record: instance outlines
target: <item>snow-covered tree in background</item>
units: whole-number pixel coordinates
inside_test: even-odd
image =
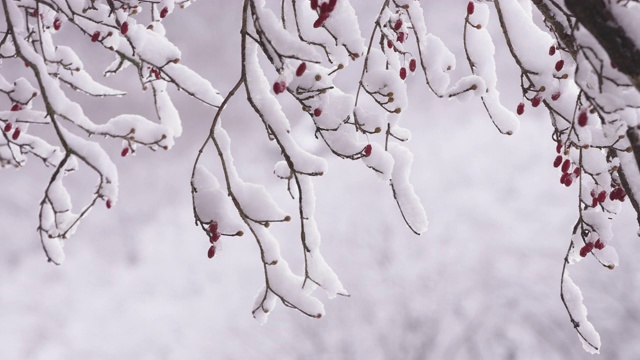
[[[257,241],[265,280],[256,297],[253,315],[263,323],[278,301],[311,317],[322,317],[325,307],[312,293],[319,286],[330,296],[349,295],[320,252],[320,232],[314,218],[316,197],[312,180],[328,171],[326,160],[303,149],[291,130],[289,116],[280,105],[285,97],[297,102],[315,129],[313,136],[322,141],[335,157],[361,161],[388,185],[406,224],[416,235],[426,231],[429,222],[408,179],[413,156],[402,143],[411,139],[411,132],[399,125],[408,104],[406,81],[422,81],[438,98],[481,101],[489,118],[501,134],[512,135],[519,129],[518,117],[530,107],[544,106],[550,114],[561,184],[579,186],[578,214],[561,272],[561,299],[586,351],[599,352],[601,339],[587,319],[580,291],[569,276],[567,266],[589,255],[610,270],[619,264],[610,223],[627,197],[640,217],[640,135],[637,130],[640,101],[640,29],[633,22],[640,20],[640,5],[635,1],[589,0],[499,0],[451,5],[451,10],[460,13],[466,59],[457,59],[440,38],[429,32],[423,16],[430,5],[411,0],[381,1],[377,19],[359,19],[348,0],[284,0],[272,4],[262,0],[244,0],[242,14],[234,14],[242,24],[238,38],[242,68],[236,84],[216,84],[231,91],[223,99],[207,80],[180,63],[181,53],[165,36],[163,20],[178,8],[186,8],[192,1],[168,0],[3,0],[4,28],[0,51],[3,60],[24,63],[23,74],[0,73],[0,86],[8,101],[0,115],[3,131],[0,140],[0,166],[23,167],[29,156],[41,159],[53,171],[40,204],[38,233],[47,258],[58,265],[64,261],[63,244],[74,233],[81,219],[100,201],[110,208],[118,199],[118,174],[110,156],[91,135],[121,140],[123,158],[140,147],[169,149],[182,131],[181,119],[166,89],[170,84],[214,109],[213,121],[194,163],[191,184],[195,219],[210,243],[208,256],[214,258],[220,239],[250,233]],[[70,88],[97,97],[126,95],[93,80],[73,48],[56,44],[57,33],[68,31],[85,36],[79,47],[90,46],[116,59],[103,75],[114,75],[128,67],[134,67],[143,90],[152,92],[158,121],[125,113],[110,119],[89,119],[80,104],[67,97]],[[222,125],[222,116],[234,113],[227,105],[240,90],[282,158],[274,164],[274,175],[282,180],[298,209],[295,215],[284,212],[262,185],[244,181],[234,167],[231,138]],[[522,100],[519,104],[502,104],[498,90],[494,43],[487,28],[489,21],[498,21],[507,47],[519,69]],[[304,274],[295,275],[280,252],[280,244],[269,225],[280,222],[298,229],[303,251]],[[63,177],[84,165],[96,174],[98,181],[94,192],[75,214]],[[334,82],[345,70],[354,68],[361,71],[355,94],[344,92]],[[361,34],[360,23],[374,21],[373,33],[365,39]],[[206,150],[218,155],[215,165],[202,160]]]

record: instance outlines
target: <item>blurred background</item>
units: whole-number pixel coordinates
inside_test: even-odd
[[[285,99],[284,106],[303,147],[329,159],[329,173],[315,180],[317,195],[317,220],[323,237],[322,252],[352,296],[327,300],[321,290],[316,292],[328,311],[323,319],[311,319],[279,304],[264,327],[250,316],[254,297],[263,282],[259,251],[252,236],[222,239],[219,254],[207,260],[208,238],[194,225],[189,183],[193,161],[214,116],[213,110],[176,91],[172,91],[186,130],[172,150],[153,153],[141,148],[135,156],[119,157],[119,141],[102,141],[119,168],[121,195],[116,207],[108,210],[99,203],[65,247],[67,262],[58,267],[47,263],[36,232],[38,205],[51,171],[34,159],[21,170],[4,169],[0,176],[0,359],[588,359],[559,298],[560,273],[576,217],[577,187],[565,188],[552,164],[556,154],[550,122],[543,109],[526,109],[519,132],[509,137],[498,134],[478,99],[463,103],[436,99],[428,90],[420,76],[409,77],[410,108],[402,124],[413,131],[413,138],[407,145],[415,155],[411,179],[430,219],[429,232],[415,237],[404,224],[389,189],[361,162],[336,159],[313,135],[310,119]],[[615,241],[622,263],[614,272],[598,266],[591,257],[569,270],[582,290],[592,323],[602,336],[602,359],[640,359],[640,262],[633,260],[640,251],[634,213],[627,202],[615,222]],[[241,1],[202,0],[166,19],[167,35],[182,51],[182,61],[208,79],[224,95],[239,77],[239,37]],[[287,196],[286,185],[271,173],[279,154],[240,92],[228,106],[222,124],[229,131],[239,173],[248,181],[264,184],[284,208],[294,212],[296,203]],[[105,100],[70,93],[98,123],[125,111],[154,117],[152,94],[142,91],[131,68],[103,82],[130,93],[125,98]],[[468,74],[461,42],[466,0],[424,2],[428,30],[441,37],[460,60],[452,80]],[[492,23],[503,103],[514,109],[520,100],[519,78],[492,13]],[[59,44],[73,44],[96,79],[113,59],[111,54],[68,28],[57,36]],[[297,226],[293,223],[271,226],[293,271],[302,272]],[[85,168],[65,181],[74,191],[76,208],[91,193],[97,179]],[[360,18],[363,36],[369,36],[379,5],[366,0],[351,0]],[[362,61],[356,62],[336,80],[347,91],[354,91]],[[210,149],[204,161],[214,171],[218,165]],[[11,81],[8,62],[2,70]],[[266,68],[267,76],[275,77],[273,69]]]

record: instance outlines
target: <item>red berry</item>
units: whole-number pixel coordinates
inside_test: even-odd
[[[558,155],[555,159],[553,165],[556,168],[558,168],[562,162],[563,158],[561,155]]]
[[[588,116],[586,112],[587,111],[583,111],[579,114],[578,119],[578,125],[582,127],[586,126],[588,121]]]
[[[57,17],[54,19],[53,26],[56,31],[60,29],[62,24],[61,20]]]
[[[120,31],[122,35],[126,35],[128,33],[129,27],[128,22],[124,21],[121,26]]]
[[[412,58],[409,63],[409,68],[411,72],[415,72],[415,71],[417,67],[417,62],[415,58]]]
[[[98,41],[100,37],[100,33],[99,31],[95,31],[92,36],[91,39],[92,42],[96,42]]]
[[[516,111],[518,115],[522,115],[524,112],[525,108],[525,104],[522,102],[518,104],[517,109]]]
[[[531,101],[532,106],[534,107],[538,107],[540,105],[541,101],[541,97],[539,95],[535,95]]]
[[[329,16],[329,13],[327,12],[322,12],[319,16],[317,20],[314,22],[313,27],[315,28],[317,28],[321,27]]]
[[[299,77],[303,75],[306,70],[306,64],[305,62],[301,62],[297,68],[296,71],[296,76]]]
[[[606,191],[602,190],[597,196],[597,201],[600,203],[604,202],[606,199],[606,195],[607,195]]]
[[[328,12],[332,12],[334,10],[337,3],[337,0],[329,0],[328,6],[327,9]]]
[[[551,45],[549,49],[549,55],[552,56],[556,53],[556,47],[553,45]]]
[[[592,207],[596,207],[598,204],[599,203],[597,198],[593,198],[592,201]]]
[[[594,248],[599,249],[597,250],[602,250],[605,246],[605,244],[599,239],[598,238],[594,244]]]
[[[472,15],[474,12],[474,2],[470,0],[467,6],[467,11],[468,15]]]
[[[393,46],[393,44],[391,40],[387,40],[387,45],[389,49],[390,47],[390,50]]]
[[[565,173],[563,173],[560,179],[560,182],[566,186],[569,187],[572,183],[573,180],[571,174]]]
[[[22,106],[21,105],[16,103],[17,104],[13,104],[10,110],[13,111],[13,112],[22,110]]]
[[[17,126],[12,135],[12,138],[14,141],[18,139],[21,133],[20,127],[19,129]]]
[[[569,159],[565,159],[562,165],[561,169],[563,173],[568,173],[569,169],[570,169],[571,163]]]
[[[558,142],[556,146],[556,151],[559,155],[561,153],[562,147],[562,143],[560,142]]]
[[[281,93],[285,91],[286,87],[286,85],[284,81],[277,81],[279,82],[275,82],[273,86],[273,90],[276,95]]]
[[[210,223],[208,228],[210,233],[213,233],[211,234],[218,232],[218,223],[215,221],[214,221]]]
[[[215,256],[216,250],[215,246],[211,245],[208,251],[208,253],[207,255],[209,259],[213,258]]]
[[[220,239],[220,233],[216,231],[217,232],[212,232],[211,236],[210,237],[210,243],[212,243],[212,244],[216,242]]]
[[[155,78],[156,80],[160,79],[161,75],[160,77],[160,71],[158,69],[154,68],[152,70],[151,68],[151,73]]]
[[[580,167],[576,167],[573,172],[573,174],[574,174],[576,178],[580,176],[581,175],[581,171]]]
[[[164,6],[160,12],[160,18],[165,18],[168,14],[169,11],[167,7],[165,5],[165,8]]]
[[[398,32],[397,40],[399,43],[403,43],[405,40],[405,34],[404,32],[400,32],[399,34]]]
[[[310,2],[311,8],[312,10],[316,10],[318,7],[318,0],[311,0]]]
[[[8,122],[5,125],[3,130],[7,133],[11,131],[12,127],[12,124]]]
[[[320,4],[320,11],[321,15],[324,14],[328,14],[329,12],[329,4],[325,2],[325,3]]]
[[[560,98],[561,94],[558,90],[557,92],[556,92],[552,94],[551,98],[553,101],[557,101]]]
[[[564,60],[560,59],[562,60],[558,60],[555,65],[555,69],[557,72],[561,71],[564,65]]]
[[[401,28],[403,23],[401,19],[398,19],[395,23],[393,28],[394,28],[395,31],[401,30],[399,29]]]
[[[590,242],[586,244],[580,249],[580,255],[581,257],[585,257],[592,251],[594,246],[593,243]]]
[[[321,116],[322,112],[322,109],[318,108],[316,108],[313,113],[315,117],[317,117]]]
[[[611,61],[611,66],[613,69],[617,69],[617,64],[615,62]]]
[[[127,155],[129,152],[129,147],[124,147],[121,152],[121,156],[123,157],[127,156]]]
[[[402,67],[399,72],[400,78],[403,80],[405,80],[407,75],[407,71],[406,68]]]
[[[372,146],[369,144],[367,144],[364,149],[364,153],[365,157],[369,157],[371,154],[372,150]]]
[[[590,193],[591,197],[593,198],[597,198],[598,194],[597,194],[595,189],[592,189]]]
[[[107,209],[110,209],[112,206],[111,200],[109,199],[106,200],[106,205]]]

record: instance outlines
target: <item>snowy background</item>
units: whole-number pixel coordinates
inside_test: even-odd
[[[263,327],[250,314],[254,296],[264,280],[255,239],[248,236],[223,240],[216,258],[207,260],[208,238],[194,225],[189,184],[193,161],[214,113],[179,92],[174,97],[182,113],[185,132],[171,151],[152,153],[142,148],[134,157],[119,157],[119,143],[105,142],[120,170],[120,201],[112,210],[97,206],[66,245],[67,260],[61,268],[47,263],[36,234],[38,205],[50,171],[34,160],[24,170],[3,169],[0,183],[0,359],[538,359],[591,359],[582,347],[559,298],[560,271],[577,209],[576,187],[566,188],[559,183],[559,171],[551,166],[556,154],[549,121],[543,109],[527,109],[519,132],[510,137],[499,134],[486,115],[478,98],[465,103],[435,99],[418,76],[409,78],[410,107],[402,123],[414,133],[409,145],[415,158],[411,179],[429,215],[430,231],[417,238],[404,224],[387,185],[381,182],[360,162],[335,159],[312,134],[308,118],[294,106],[288,108],[294,132],[307,139],[303,146],[330,159],[329,172],[315,181],[318,198],[316,215],[323,237],[322,252],[352,296],[325,301],[327,315],[318,321],[279,305]],[[602,360],[640,358],[640,265],[635,256],[640,250],[632,209],[626,201],[624,213],[616,219],[616,244],[622,265],[613,272],[596,265],[591,257],[570,269],[576,283],[582,288],[591,320],[603,338]],[[225,95],[239,76],[240,1],[202,0],[167,19],[168,36],[183,52],[182,61],[210,80]],[[295,203],[287,198],[286,186],[271,173],[279,152],[264,137],[264,128],[248,109],[241,93],[229,105],[223,124],[229,131],[240,174],[248,181],[265,184],[286,209],[295,209]],[[152,98],[124,73],[104,82],[131,91],[130,96],[105,102],[76,95],[96,122],[123,111],[152,114]],[[424,3],[428,26],[463,60],[462,31],[466,0]],[[505,104],[515,109],[520,93],[514,67],[494,22],[491,29],[498,49],[499,84]],[[282,242],[283,254],[299,273],[303,265],[294,261],[301,250],[295,226],[272,225]],[[63,32],[59,36],[85,44],[85,66],[98,74],[113,58],[96,45]],[[368,34],[379,5],[366,0],[351,0],[361,18],[362,34]],[[362,65],[358,61],[338,82],[352,89]],[[79,189],[91,189],[96,182],[92,177],[69,177]],[[466,75],[467,65],[459,60],[457,76]]]

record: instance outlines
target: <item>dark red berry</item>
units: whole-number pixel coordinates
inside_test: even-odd
[[[98,41],[100,37],[100,33],[99,31],[95,31],[92,36],[91,39],[92,42],[96,42]]]
[[[313,113],[315,117],[320,117],[322,113],[322,109],[318,108],[316,108]]]
[[[573,173],[576,178],[580,176],[581,175],[581,171],[580,167],[576,167],[573,172]]]
[[[12,138],[14,141],[18,139],[21,133],[20,127],[19,129],[17,126],[12,135]]]
[[[151,70],[151,74],[154,76],[156,80],[160,79],[161,75],[160,76],[160,71],[158,69],[154,68],[152,69]]]
[[[549,49],[549,55],[552,56],[556,53],[556,47],[553,45],[551,45]]]
[[[606,195],[607,195],[606,191],[602,190],[597,196],[597,201],[600,203],[604,202],[606,199]]]
[[[218,232],[218,223],[216,221],[212,221],[214,222],[210,223],[208,228],[210,233],[214,233]]]
[[[13,104],[10,110],[13,111],[13,112],[22,110],[22,106],[21,105],[16,103],[17,104]]]
[[[525,104],[522,102],[518,104],[517,109],[516,111],[518,115],[522,115],[524,112],[525,108]]]
[[[318,19],[314,22],[313,26],[314,28],[318,28],[321,27],[328,18],[329,17],[329,13],[328,12],[324,12],[319,15]]]
[[[561,169],[563,173],[568,173],[569,169],[570,169],[571,163],[569,159],[565,159],[562,165]]]
[[[399,72],[400,78],[403,80],[405,80],[407,75],[407,71],[406,68],[402,67]]]
[[[216,254],[216,250],[215,246],[211,245],[209,249],[207,255],[209,259],[213,258],[215,255]]]
[[[568,187],[572,184],[573,180],[572,176],[568,173],[564,173],[561,177],[560,181],[563,184],[567,187]]]
[[[53,26],[56,31],[60,29],[62,24],[61,20],[57,17],[54,19]]]
[[[389,49],[390,47],[390,50],[393,46],[393,44],[391,40],[387,40],[387,45]]]
[[[558,155],[555,159],[553,165],[556,169],[557,168],[561,165],[563,158],[561,155]]]
[[[160,18],[165,18],[168,14],[169,11],[167,7],[165,5],[165,8],[164,6],[160,12]]]
[[[617,69],[617,64],[615,62],[611,61],[611,66],[613,69]]]
[[[212,243],[212,244],[216,242],[220,239],[221,234],[220,233],[216,231],[217,232],[212,232],[210,238],[210,243]]]
[[[112,207],[112,203],[110,199],[107,199],[106,201],[106,205],[107,209],[110,209]]]
[[[328,14],[329,12],[329,4],[325,2],[325,3],[320,4],[320,11],[321,15],[324,14]]]
[[[585,257],[592,251],[594,246],[593,243],[590,242],[586,244],[580,249],[580,255],[581,257]]]
[[[474,2],[470,0],[467,6],[467,13],[468,15],[472,15],[474,12]]]
[[[129,151],[130,150],[128,146],[122,149],[121,154],[122,157],[126,157],[128,155]]]
[[[120,31],[122,35],[126,35],[128,33],[129,27],[128,22],[124,21],[121,26]]]
[[[301,62],[297,68],[296,71],[296,76],[299,77],[303,75],[306,70],[306,64],[305,62]]]
[[[592,207],[596,207],[597,206],[599,202],[597,198],[593,198],[592,201]]]
[[[551,98],[553,101],[557,101],[560,98],[561,94],[559,91],[554,93],[553,93],[551,97]]]
[[[417,62],[415,58],[412,58],[409,63],[409,70],[414,73],[417,67]]]
[[[318,7],[318,0],[311,0],[310,2],[311,8],[312,10],[316,10]]]
[[[372,146],[369,144],[367,144],[364,149],[364,153],[365,157],[369,157],[371,154],[372,150]]]
[[[556,151],[559,155],[561,153],[562,147],[562,143],[560,142],[558,142],[556,146]]]
[[[327,9],[328,12],[332,12],[334,10],[337,3],[337,0],[329,0],[328,6]]]
[[[564,60],[560,59],[562,60],[558,60],[555,65],[555,70],[558,72],[562,70],[564,65]]]
[[[273,90],[276,95],[281,93],[285,91],[286,87],[286,84],[283,82],[285,81],[276,81],[273,86]]]
[[[3,130],[7,133],[11,131],[12,127],[12,124],[8,122],[5,125]]]
[[[540,105],[541,101],[541,97],[539,95],[535,95],[531,101],[532,106],[534,107],[538,107]]]
[[[394,28],[395,31],[401,30],[399,29],[401,28],[403,23],[401,19],[398,19],[395,23],[393,28]]]
[[[581,111],[578,117],[578,125],[582,127],[586,126],[588,121],[588,116],[586,111]]]
[[[597,250],[602,250],[605,246],[605,244],[599,239],[598,238],[594,244],[594,248],[599,249]]]
[[[400,32],[399,34],[398,32],[397,40],[399,43],[403,43],[405,40],[405,34],[404,32]]]

